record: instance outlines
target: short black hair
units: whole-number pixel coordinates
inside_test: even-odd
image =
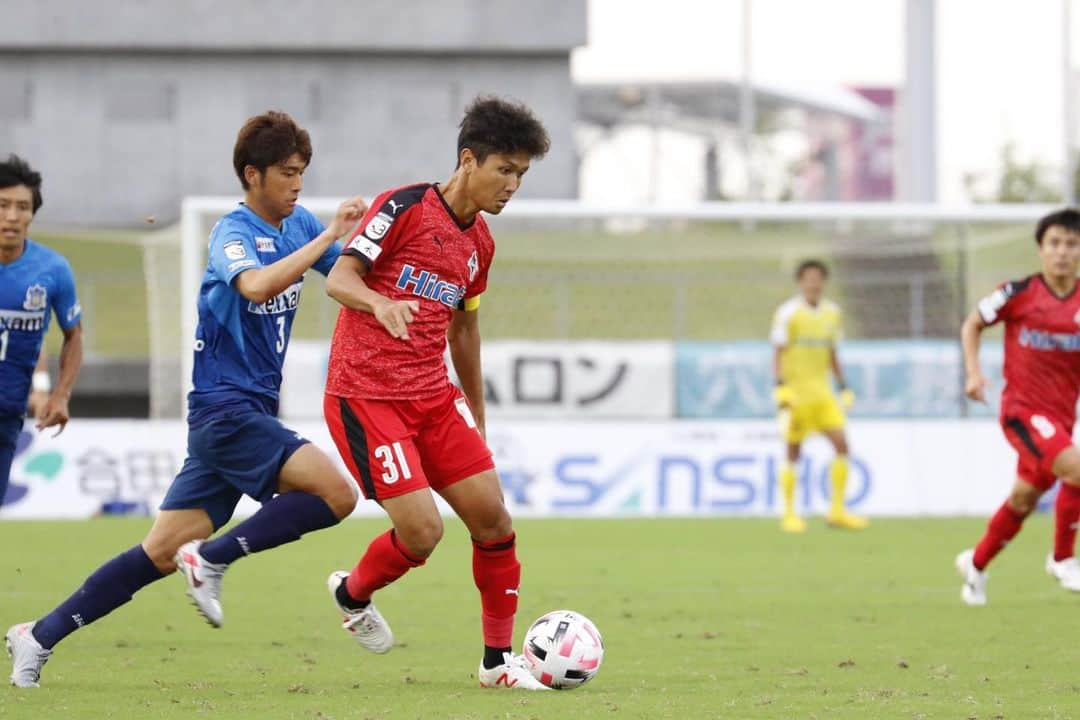
[[[827,266],[823,261],[815,259],[809,259],[801,261],[796,269],[794,276],[796,280],[800,280],[805,272],[811,269],[817,269],[826,279],[829,275],[829,271]]]
[[[32,169],[27,162],[15,154],[10,154],[5,162],[0,163],[0,189],[23,185],[27,186],[32,191],[32,210],[35,214],[43,203],[41,191],[42,178],[40,173]]]
[[[457,147],[459,162],[462,149],[469,148],[480,164],[492,153],[508,154],[525,151],[533,158],[542,158],[550,149],[550,141],[546,129],[527,106],[492,96],[479,96],[470,103],[460,124]]]
[[[1042,240],[1047,230],[1053,226],[1060,226],[1070,232],[1080,234],[1080,211],[1071,207],[1067,207],[1049,214],[1040,219],[1037,224],[1035,232],[1035,238],[1037,245],[1041,246]]]
[[[306,166],[311,161],[312,149],[309,133],[298,125],[287,113],[276,111],[268,111],[262,114],[249,118],[239,131],[234,149],[233,163],[235,171],[244,190],[249,190],[249,185],[244,176],[244,168],[249,165],[256,168],[260,173],[264,173],[268,167],[284,162],[294,154],[300,154]]]

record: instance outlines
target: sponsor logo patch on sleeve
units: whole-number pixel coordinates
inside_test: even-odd
[[[252,259],[245,259],[230,263],[227,267],[227,272],[232,272],[238,269],[257,265],[256,261]]]
[[[348,248],[358,253],[366,258],[370,261],[374,262],[381,252],[381,248],[362,234],[355,237],[349,245]]]
[[[383,212],[378,212],[367,225],[363,234],[372,241],[379,241],[384,237],[395,219],[391,216]]]
[[[225,243],[223,250],[227,259],[234,260],[238,260],[246,256],[246,252],[242,243],[238,241]]]
[[[989,295],[983,298],[978,304],[978,310],[984,322],[991,323],[996,321],[999,312],[1006,303],[1011,295],[1011,286],[1006,286],[996,290]]]

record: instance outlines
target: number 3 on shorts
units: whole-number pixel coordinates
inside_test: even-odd
[[[1054,425],[1043,415],[1033,415],[1030,419],[1030,423],[1035,430],[1045,439],[1051,438],[1056,432]]]
[[[382,476],[383,483],[392,484],[402,477],[407,480],[412,478],[412,474],[400,442],[395,442],[390,445],[381,445],[375,448],[374,453],[375,457],[381,461],[385,471]]]

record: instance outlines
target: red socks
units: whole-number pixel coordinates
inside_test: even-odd
[[[511,647],[515,614],[517,609],[521,567],[516,557],[515,544],[515,534],[490,541],[473,541],[473,573],[475,583],[481,594],[483,635],[485,646],[496,648]]]
[[[1073,556],[1077,530],[1077,524],[1080,519],[1080,488],[1062,482],[1059,488],[1055,506],[1054,561],[1060,561]]]
[[[474,580],[481,596],[483,637],[485,646],[497,648],[511,647],[515,615],[517,609],[521,567],[516,557],[516,539],[514,533],[505,537],[490,541],[473,541],[473,570]],[[393,529],[375,538],[346,581],[347,594],[357,600],[367,600],[376,591],[398,579],[410,569],[424,564],[424,560],[411,556],[397,541]]]
[[[374,539],[359,562],[352,571],[346,581],[346,590],[351,597],[357,600],[368,600],[375,591],[388,585],[402,576],[411,568],[423,565],[426,560],[411,556],[398,542],[394,530],[389,530]]]
[[[973,563],[977,569],[983,570],[986,566],[1005,546],[1019,531],[1025,518],[1010,508],[1006,501],[997,511],[990,520],[985,534],[975,549]]]

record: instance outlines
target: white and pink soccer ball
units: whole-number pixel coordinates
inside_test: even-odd
[[[596,675],[603,659],[604,651],[602,638],[595,625],[585,616],[570,610],[558,610],[547,613],[534,622],[525,634],[523,654],[530,666],[532,673],[539,682],[554,689],[572,689],[580,686]]]

